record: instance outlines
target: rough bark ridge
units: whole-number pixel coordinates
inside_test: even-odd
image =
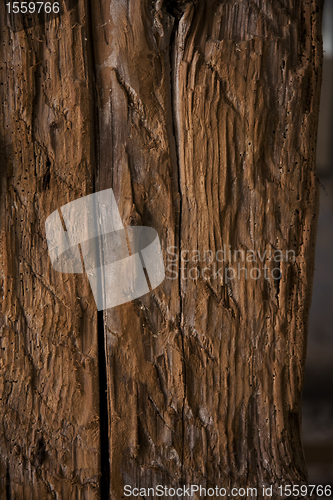
[[[97,316],[87,280],[83,276],[61,275],[52,270],[47,253],[44,225],[45,217],[65,203],[93,191],[113,187],[124,224],[154,226],[160,236],[167,266],[171,246],[179,258],[181,252],[227,250],[217,276],[210,261],[196,262],[201,277],[194,279],[188,273],[192,264],[181,258],[164,283],[147,296],[111,310],[103,315],[108,384],[111,499],[122,498],[124,484],[146,487],[195,483],[208,486],[257,486],[260,497],[262,485],[301,484],[307,477],[300,437],[300,405],[306,344],[307,319],[311,296],[317,202],[315,151],[322,51],[320,30],[321,2],[302,0],[177,1],[115,0],[80,1],[77,8],[43,26],[12,34],[6,26],[2,27],[2,138],[1,261],[2,275],[0,455],[0,498],[99,498],[98,479],[100,461],[98,415]],[[260,279],[245,279],[245,269],[239,279],[225,280],[225,269],[237,271],[238,260],[228,259],[228,251],[256,252]],[[276,250],[294,250],[296,259],[277,263],[268,256]],[[264,265],[270,271],[279,265],[282,279],[264,279]],[[250,273],[255,264],[247,260],[239,263]]]

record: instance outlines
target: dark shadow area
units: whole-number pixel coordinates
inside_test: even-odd
[[[323,78],[319,123],[317,151],[317,167],[320,186],[320,207],[317,236],[315,270],[312,305],[310,312],[309,331],[303,402],[303,441],[309,475],[310,484],[333,485],[333,265],[332,261],[333,253],[333,0],[325,0],[323,23],[324,57]]]

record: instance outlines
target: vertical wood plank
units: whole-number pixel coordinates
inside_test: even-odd
[[[80,1],[77,8],[45,24],[13,33],[5,23],[4,4],[1,5],[1,98],[2,110],[1,133],[1,274],[0,437],[0,464],[3,479],[0,484],[0,497],[10,499],[99,499],[99,398],[97,352],[97,314],[88,281],[84,275],[62,274],[52,270],[45,237],[45,218],[64,204],[93,191],[94,175],[93,130],[91,124],[91,90],[89,73],[87,16],[84,2]]]
[[[174,19],[158,4],[142,1],[122,3],[114,1],[101,3],[101,9],[94,9],[94,37],[97,79],[100,140],[99,145],[99,189],[113,187],[124,225],[147,225],[155,228],[159,234],[165,256],[168,247],[179,247],[179,226],[180,204],[176,143],[174,136],[170,53],[172,42]],[[150,294],[132,302],[107,311],[105,317],[105,333],[110,415],[109,419],[111,474],[111,498],[121,498],[124,484],[153,486],[158,481],[181,481],[182,474],[184,387],[183,353],[180,321],[179,280],[168,280]]]
[[[305,354],[308,311],[311,297],[314,246],[318,201],[315,168],[315,147],[321,72],[320,2],[310,1],[288,2],[155,2],[135,1],[102,3],[96,15],[94,35],[99,105],[100,149],[100,188],[113,187],[125,224],[153,226],[159,232],[166,262],[174,245],[178,258],[199,251],[201,256],[226,249],[225,260],[218,264],[219,275],[207,259],[194,265],[200,276],[192,280],[188,274],[192,264],[178,259],[183,278],[168,280],[147,296],[105,313],[105,330],[109,392],[112,499],[120,497],[125,484],[148,488],[160,484],[177,486],[183,484],[255,486],[305,482],[306,470],[300,438],[300,406]],[[228,257],[229,250],[245,253],[241,277],[227,280],[225,273],[237,272],[238,261]],[[295,259],[277,262],[274,251],[295,251]],[[245,256],[256,255],[260,279],[247,278],[254,266]],[[274,270],[283,275],[279,281],[271,278]],[[264,279],[265,265],[271,279]]]
[[[317,206],[317,190],[314,160],[321,70],[320,1],[239,2],[149,2],[145,0],[97,0],[88,5],[81,0],[76,9],[43,26],[13,34],[5,25],[1,28],[3,124],[1,134],[1,284],[3,296],[1,326],[0,494],[6,498],[99,498],[98,477],[100,471],[97,346],[97,313],[86,276],[61,275],[52,270],[47,252],[44,228],[45,218],[61,205],[93,191],[112,187],[125,225],[153,226],[159,233],[166,265],[174,264],[163,284],[146,296],[105,312],[104,323],[108,392],[111,498],[122,498],[124,484],[140,487],[196,483],[206,487],[301,483],[307,478],[300,438],[300,402],[304,367],[308,311],[311,297]],[[239,268],[228,250],[255,254],[261,277],[248,279],[254,262],[241,262],[241,277],[229,278]],[[270,257],[276,251],[295,251],[295,261],[278,262]],[[217,274],[206,253],[216,256],[217,250],[225,252]],[[264,266],[281,271],[281,280],[263,278]],[[196,251],[200,262],[185,260]],[[193,266],[198,277],[189,274]]]

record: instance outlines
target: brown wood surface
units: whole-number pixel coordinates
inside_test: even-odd
[[[12,34],[4,24],[1,33],[2,101],[1,283],[3,290],[1,329],[0,498],[99,499],[100,454],[110,453],[110,499],[121,499],[125,484],[140,487],[189,484],[254,487],[306,483],[306,470],[300,437],[300,408],[306,346],[307,323],[311,296],[318,194],[315,167],[315,154],[322,57],[321,1],[216,1],[80,0],[76,9],[43,26]],[[148,225],[158,230],[166,263],[170,246],[185,251],[226,249],[261,252],[294,250],[295,262],[256,262],[259,269],[280,267],[282,280],[218,278],[165,280],[159,287],[140,299],[106,311],[99,324],[88,282],[84,275],[61,274],[52,270],[45,241],[45,217],[68,201],[112,186],[125,225]],[[99,396],[105,398],[98,375],[98,331],[105,338],[109,448],[100,443]],[[236,262],[221,262],[222,270],[236,266]],[[188,264],[181,260],[178,271],[186,274]],[[103,471],[101,487],[109,482]],[[249,273],[254,263],[244,262]],[[201,272],[208,263],[198,262]]]
[[[34,499],[99,499],[99,386],[98,382],[96,310],[88,281],[84,275],[61,274],[52,269],[45,238],[45,219],[52,212],[67,202],[93,191],[94,176],[90,101],[89,68],[85,9],[82,3],[76,11],[50,23],[14,33],[5,24],[1,25],[1,157],[1,317],[0,398],[0,498],[9,500]],[[7,19],[1,3],[1,21]]]

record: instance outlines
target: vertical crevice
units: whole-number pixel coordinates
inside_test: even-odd
[[[7,460],[6,475],[6,500],[11,500],[11,483],[10,476],[9,463]]]
[[[168,10],[169,14],[174,17],[174,25],[170,40],[169,58],[170,68],[170,86],[173,134],[175,143],[176,160],[177,164],[177,185],[179,196],[179,202],[178,207],[179,211],[177,232],[178,244],[178,282],[180,306],[179,307],[179,330],[181,339],[181,343],[183,370],[183,392],[182,415],[182,452],[181,456],[182,478],[184,485],[186,482],[184,475],[185,436],[185,415],[186,393],[186,370],[185,351],[184,336],[182,322],[183,312],[181,274],[181,233],[182,211],[182,201],[181,178],[179,152],[180,143],[179,136],[179,128],[181,124],[177,122],[177,96],[179,89],[177,83],[177,70],[176,66],[177,62],[176,51],[177,50],[176,43],[180,16],[178,12]]]
[[[100,455],[101,465],[100,488],[100,496],[102,500],[106,500],[109,498],[110,484],[110,464],[109,441],[108,409],[107,375],[106,366],[105,338],[104,325],[104,312],[99,310],[97,314],[98,318],[98,355],[99,377],[99,394],[100,426]]]
[[[106,500],[110,498],[110,461],[109,438],[109,417],[108,398],[107,379],[106,358],[105,339],[104,316],[104,311],[97,311],[97,318],[98,365],[99,385],[100,449],[100,496],[101,500]],[[88,54],[89,82],[91,98],[91,110],[93,126],[92,129],[92,139],[91,143],[93,146],[91,157],[93,167],[92,187],[94,192],[99,191],[99,169],[100,165],[99,144],[99,114],[97,88],[96,61],[95,56],[94,37],[92,21],[94,19],[91,2],[86,0],[85,4],[90,22],[87,22]]]

